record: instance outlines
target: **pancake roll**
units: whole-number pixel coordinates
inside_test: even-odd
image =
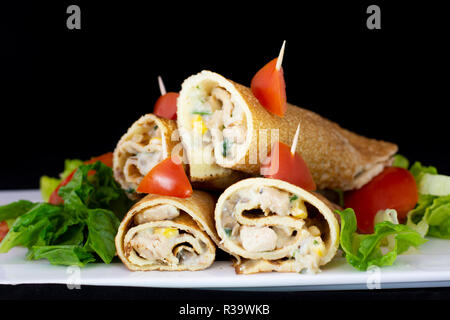
[[[220,238],[220,247],[236,258],[234,265],[237,273],[244,274],[273,271],[284,272],[300,272],[315,273],[319,272],[320,268],[332,260],[337,251],[339,243],[339,223],[331,209],[331,204],[321,197],[281,180],[262,178],[249,178],[238,182],[230,187],[219,197],[215,210],[216,229]]]
[[[136,189],[147,173],[156,165],[166,158],[172,155],[172,152],[182,155],[182,147],[178,136],[176,122],[172,120],[161,118],[153,114],[146,114],[136,121],[132,125],[120,139],[114,151],[113,158],[113,166],[114,176],[124,190],[128,192],[130,196],[135,197],[139,196]]]
[[[121,223],[115,239],[117,254],[129,270],[136,271],[148,271],[152,270],[169,271],[180,271],[184,270],[195,271],[207,268],[214,262],[216,249],[214,241],[218,242],[218,238],[214,228],[213,215],[215,201],[212,196],[205,192],[195,190],[191,197],[183,199],[174,197],[154,195],[148,195],[131,208]]]
[[[311,111],[289,104],[283,118],[269,112],[263,107],[248,88],[211,71],[203,71],[186,79],[183,83],[177,105],[177,122],[182,142],[191,166],[191,177],[201,179],[208,177],[219,177],[230,174],[231,170],[244,172],[250,175],[259,175],[262,165],[270,153],[273,143],[279,141],[291,146],[298,124],[301,129],[296,150],[305,160],[319,189],[334,189],[349,190],[359,188],[370,180],[392,162],[392,156],[397,152],[397,146],[391,143],[363,137],[349,131]]]

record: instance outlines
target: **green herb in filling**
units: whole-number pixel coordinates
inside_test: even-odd
[[[227,157],[229,153],[231,147],[231,143],[228,139],[224,139],[223,144],[223,151],[222,153],[223,157]]]
[[[294,195],[289,198],[290,200],[290,202],[292,202],[298,199],[298,196],[296,195]]]
[[[224,231],[229,238],[231,235],[232,229],[230,228],[224,228]]]
[[[192,114],[197,115],[210,115],[213,114],[209,111],[193,111]]]

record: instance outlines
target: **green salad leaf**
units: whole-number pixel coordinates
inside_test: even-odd
[[[20,200],[0,207],[0,221],[15,219],[29,211],[30,209],[36,205],[36,204],[30,201],[24,200]]]
[[[82,247],[74,245],[52,245],[50,246],[33,246],[28,253],[27,258],[36,260],[39,259],[47,259],[51,264],[58,265],[66,265],[83,267],[90,262],[95,262],[96,260],[95,256]]]
[[[446,239],[450,239],[450,195],[444,196],[437,196],[420,194],[418,205],[413,210],[408,213],[407,224],[410,227],[423,235]]]
[[[54,205],[47,203],[34,203],[22,200],[0,207],[0,220],[15,219],[8,233],[0,244],[0,253],[4,253],[16,246],[23,246],[29,249],[26,259],[48,259],[51,264],[81,266],[99,259],[105,263],[110,263],[114,257],[115,253],[114,238],[117,232],[120,221],[133,203],[113,178],[112,169],[99,161],[93,164],[84,164],[80,165],[69,183],[59,189],[58,194],[64,201],[64,205]]]
[[[73,171],[83,164],[83,161],[78,159],[65,159],[64,170],[60,175],[59,174],[60,178],[55,178],[43,175],[40,179],[40,189],[43,200],[46,202],[49,200],[50,196],[63,180],[69,176]]]
[[[416,181],[417,184],[419,184],[421,179],[422,178],[424,174],[437,174],[437,170],[435,167],[431,166],[422,166],[422,164],[420,162],[416,161],[411,167],[409,170],[414,177]]]
[[[356,217],[353,209],[349,208],[342,211],[336,210],[341,218],[341,222],[340,245],[348,262],[355,268],[362,271],[366,270],[371,266],[387,266],[393,264],[399,254],[403,253],[411,247],[417,247],[427,241],[418,233],[405,225],[399,224],[395,224],[389,221],[384,221],[375,225],[374,234],[358,234]],[[394,241],[389,241],[390,247],[382,247],[388,237],[392,237]]]
[[[416,181],[419,192],[419,201],[415,208],[408,213],[407,220],[407,226],[416,231],[423,236],[429,236],[446,239],[450,239],[450,194],[447,194],[450,189],[449,185],[450,177],[442,175],[438,175],[437,169],[432,166],[423,166],[420,162],[416,162],[411,166],[410,170]]]
[[[60,179],[47,176],[42,176],[40,179],[40,189],[43,200],[46,202],[48,201],[51,195],[57,187],[58,187],[62,180]]]
[[[394,160],[392,166],[396,167],[405,168],[403,169],[408,169],[409,165],[409,160],[405,157],[399,154],[398,154],[394,156]]]

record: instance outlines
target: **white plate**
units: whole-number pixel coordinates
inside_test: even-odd
[[[450,286],[450,241],[435,239],[430,239],[417,253],[399,256],[393,267],[373,268],[366,272],[358,271],[347,264],[344,258],[340,257],[335,258],[331,263],[324,267],[321,273],[315,275],[288,273],[266,273],[250,275],[236,275],[230,263],[225,261],[217,261],[208,270],[193,272],[130,272],[119,262],[108,264],[88,264],[85,268],[57,266],[50,265],[46,260],[32,261],[25,260],[26,248],[15,248],[8,253],[0,255],[0,284],[66,284],[69,288],[86,285],[151,287],[178,288],[200,288],[242,290],[332,290],[355,289],[434,287]],[[0,205],[21,199],[36,201],[41,201],[39,190],[28,190],[26,191],[0,191]]]

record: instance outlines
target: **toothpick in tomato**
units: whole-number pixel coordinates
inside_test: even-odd
[[[344,194],[344,199],[345,207],[354,209],[356,215],[358,228],[361,233],[373,233],[374,229],[374,219],[377,212],[381,210],[390,209],[395,209],[397,212],[397,217],[400,222],[405,220],[408,212],[414,208],[418,200],[418,192],[416,183],[413,176],[408,170],[397,167],[388,167],[361,188],[353,191],[349,191]]]
[[[272,60],[256,73],[251,82],[251,88],[252,92],[264,108],[265,108],[270,112],[278,116],[283,117],[286,111],[287,106],[286,89],[283,70],[281,65],[284,53],[285,42],[284,41],[279,56],[279,57]]]
[[[141,193],[147,193],[178,197],[181,198],[187,198],[192,194],[193,190],[187,176],[181,163],[178,159],[172,159],[172,157],[168,157],[151,169],[138,186],[137,191]]]
[[[177,100],[179,96],[179,93],[173,92],[167,92],[162,81],[161,77],[158,77],[158,79],[161,95],[157,100],[155,104],[153,113],[158,116],[164,118],[173,120],[177,120]]]
[[[299,125],[291,147],[281,142],[278,142],[273,145],[268,159],[261,167],[261,174],[268,178],[272,178],[286,181],[290,183],[298,186],[308,191],[312,191],[316,190],[316,186],[308,167],[301,155],[295,152],[300,127]]]

